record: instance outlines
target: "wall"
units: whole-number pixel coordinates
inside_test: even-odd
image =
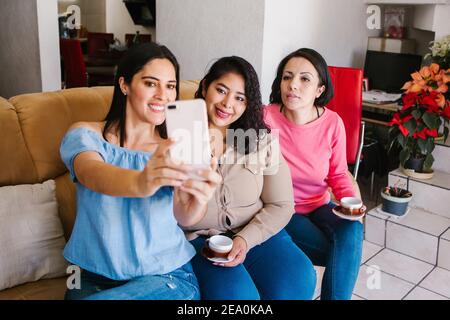
[[[258,73],[262,71],[262,54],[264,23],[264,6],[265,0],[229,0],[225,1],[211,0],[183,0],[183,5],[177,0],[157,0],[156,5],[157,12],[156,35],[157,42],[166,45],[177,57],[181,66],[181,79],[201,79],[214,59],[229,55],[239,55],[251,62]]]
[[[0,52],[0,68],[1,72],[0,83],[0,96],[7,98],[20,94],[47,91],[53,91],[61,89],[58,25],[57,14],[57,0],[2,0],[2,9],[0,13],[0,42],[2,46]]]
[[[39,47],[38,31],[37,26],[37,6],[36,1],[24,0],[2,0],[2,8],[0,11],[0,41],[1,45],[0,56],[0,68],[1,72],[0,81],[0,96],[7,98],[23,93],[30,92],[37,92],[41,90],[41,77]]]
[[[106,19],[106,5],[105,0],[83,0],[83,4],[81,8],[81,13],[82,17],[84,16],[85,26],[89,32],[107,32]],[[120,1],[115,0],[116,3]]]
[[[435,18],[433,27],[433,31],[435,31],[435,40],[439,40],[445,36],[450,35],[450,4],[446,5],[436,5]]]
[[[329,65],[357,67],[363,68],[368,36],[379,36],[379,30],[369,30],[366,26],[368,15],[366,11],[367,6],[364,0],[341,0],[337,1],[321,0],[266,0],[265,11],[262,86],[263,100],[267,102],[269,97],[271,85],[276,73],[276,68],[280,60],[289,53],[301,47],[309,47],[315,49],[323,55]]]
[[[155,39],[155,27],[146,27],[138,25],[134,25],[133,21],[125,5],[122,0],[103,0],[107,2],[105,2],[106,27],[106,32],[110,33],[114,33],[115,37],[120,40],[122,44],[125,44],[125,34],[129,33],[133,34],[140,30],[140,34],[152,34],[152,39]]]
[[[53,91],[61,89],[61,69],[59,61],[60,61],[59,38],[58,23],[57,0],[37,0],[38,31],[39,43],[40,68],[41,70],[41,91]]]

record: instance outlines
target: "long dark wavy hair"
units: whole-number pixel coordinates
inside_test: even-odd
[[[110,109],[105,119],[106,123],[103,130],[103,136],[106,141],[106,134],[111,131],[119,132],[120,146],[123,147],[126,136],[125,121],[126,123],[126,97],[121,90],[118,78],[123,77],[126,84],[130,85],[135,74],[142,70],[145,65],[154,59],[167,59],[171,62],[175,69],[176,75],[176,96],[178,100],[179,88],[179,65],[176,58],[167,47],[154,43],[144,43],[130,48],[121,60],[115,74],[113,98],[111,104]],[[165,122],[155,127],[161,138],[167,139],[167,134]]]
[[[287,63],[293,58],[304,58],[312,64],[318,73],[319,77],[319,86],[325,86],[325,90],[320,97],[315,100],[314,105],[320,107],[326,106],[333,97],[334,93],[333,86],[327,64],[324,58],[315,50],[307,48],[301,48],[287,55],[279,64],[276,77],[273,82],[270,97],[270,103],[274,103],[282,105],[281,88],[281,83],[284,69]]]
[[[214,63],[201,81],[198,89],[195,95],[196,98],[205,99],[203,95],[203,89],[207,91],[212,82],[229,73],[235,73],[243,77],[245,85],[246,109],[239,119],[232,123],[228,128],[232,130],[237,130],[241,129],[245,132],[250,129],[254,129],[257,135],[256,139],[259,140],[261,136],[260,130],[265,130],[265,132],[270,133],[270,130],[264,122],[263,117],[262,101],[259,82],[257,74],[255,70],[251,64],[243,58],[236,56],[222,57]],[[245,155],[254,151],[258,141],[251,141],[249,137],[245,142]],[[237,145],[235,142],[235,149]]]

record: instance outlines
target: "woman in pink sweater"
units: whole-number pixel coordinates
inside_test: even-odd
[[[300,49],[286,56],[279,64],[276,78],[273,83],[270,99],[271,104],[265,108],[265,121],[274,131],[279,130],[279,137],[282,153],[290,167],[294,190],[295,206],[296,213],[292,218],[286,229],[300,249],[304,251],[314,264],[326,267],[322,283],[321,299],[350,299],[358,274],[361,258],[363,235],[363,225],[358,221],[344,220],[333,214],[332,209],[335,205],[330,202],[329,186],[338,201],[344,197],[356,195],[348,171],[346,157],[346,142],[345,129],[341,118],[334,112],[324,107],[333,97],[333,88],[326,62],[320,54],[311,49]]]

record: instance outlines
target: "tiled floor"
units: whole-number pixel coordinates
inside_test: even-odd
[[[450,300],[450,270],[438,267],[433,264],[422,261],[364,240],[362,263],[352,299],[353,300],[363,299],[368,300]],[[380,201],[379,197],[380,187],[387,184],[387,176],[375,178],[374,192],[370,196],[370,181],[361,177],[358,180],[363,200],[369,209],[376,207]],[[408,218],[412,229],[420,222],[421,228],[432,235],[441,235],[443,230],[434,230],[434,226],[439,226],[443,223],[436,223],[432,224],[428,216],[415,217],[413,213]],[[444,236],[440,241],[444,241],[448,238]],[[441,263],[440,265],[450,265],[450,263]],[[447,235],[450,241],[450,229]],[[316,291],[316,295],[320,294],[320,289]],[[447,254],[442,259],[449,259]],[[416,222],[420,218],[425,221]]]
[[[450,270],[437,267],[433,264],[418,260],[370,242],[364,241],[362,261],[358,279],[354,289],[352,300],[450,300]],[[370,196],[370,179],[359,178],[358,182],[364,202],[369,210],[377,206],[380,201],[378,194],[381,186],[387,184],[387,177],[375,178],[374,193]],[[320,299],[320,289],[324,268],[316,267],[318,280],[314,299]],[[441,234],[443,230],[435,230],[430,228],[424,229],[431,234]],[[415,225],[416,219],[412,213],[408,219]],[[426,218],[421,225],[427,226],[431,222]],[[447,238],[450,238],[450,230]],[[433,224],[432,226],[441,224]]]
[[[401,254],[366,241],[364,241],[362,263],[352,299],[353,300],[450,300],[450,271]],[[315,299],[319,299],[321,282],[324,270],[321,266],[316,268],[318,278]]]

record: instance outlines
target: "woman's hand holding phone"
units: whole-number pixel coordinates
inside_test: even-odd
[[[171,159],[169,153],[169,148],[177,142],[170,139],[168,139],[161,142],[151,158],[142,172],[139,173],[137,187],[138,185],[138,192],[141,196],[146,197],[154,195],[161,187],[166,186],[179,187],[188,180],[188,172],[192,170],[191,166],[178,163]]]
[[[202,180],[192,179],[187,179],[179,186],[175,187],[175,203],[180,214],[181,214],[179,221],[182,225],[187,226],[195,224],[202,219],[207,209],[207,204],[214,194],[217,187],[223,181],[220,175],[217,171],[218,162],[216,158],[212,158],[210,170],[197,170],[196,175],[202,178]],[[182,223],[180,219],[184,220]]]

